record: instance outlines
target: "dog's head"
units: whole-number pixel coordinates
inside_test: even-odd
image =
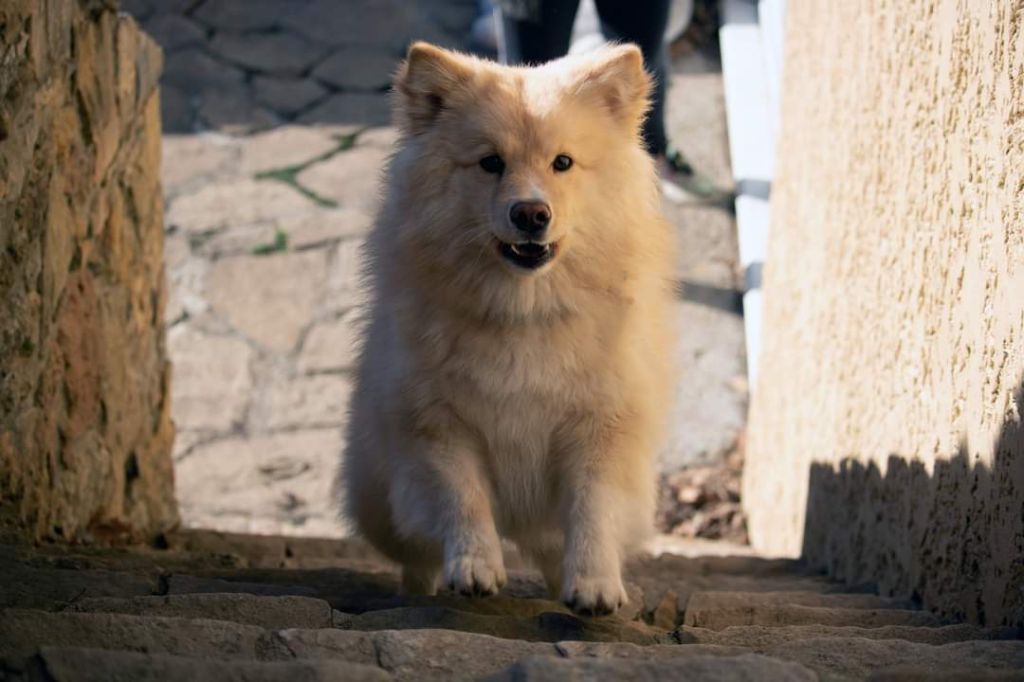
[[[594,269],[609,268],[628,255],[636,239],[637,223],[657,201],[650,159],[641,146],[639,132],[647,109],[650,82],[637,47],[629,45],[611,47],[585,55],[568,57],[534,68],[507,67],[421,43],[414,44],[395,81],[396,108],[403,139],[392,165],[393,190],[390,197],[408,228],[402,235],[425,268],[442,271],[485,296],[499,297],[527,291],[532,299],[553,293],[559,282]]]

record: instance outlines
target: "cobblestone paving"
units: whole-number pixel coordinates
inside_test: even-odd
[[[351,0],[122,0],[122,4],[165,49],[166,63],[162,84],[164,132],[163,167],[166,219],[166,264],[171,294],[166,313],[169,350],[174,364],[173,411],[178,433],[174,452],[178,494],[185,524],[226,530],[331,536],[343,534],[329,499],[329,486],[340,451],[353,355],[353,317],[361,300],[357,284],[358,246],[372,219],[379,171],[393,141],[386,91],[390,75],[412,38],[461,48],[475,9],[475,0]],[[680,301],[683,322],[688,332],[679,350],[690,377],[681,390],[677,435],[666,452],[666,468],[717,458],[729,448],[743,424],[742,329],[738,315],[702,303]],[[672,130],[700,169],[722,184],[729,182],[720,79],[716,64],[690,59],[675,80]],[[731,293],[736,281],[732,216],[718,209],[685,205],[668,207],[684,230],[685,254],[679,274],[702,291]]]
[[[357,541],[245,536],[190,531],[165,538],[165,549],[110,550],[52,546],[33,548],[0,545],[0,680],[62,682],[159,679],[174,682],[481,679],[518,681],[593,680],[837,681],[854,680],[1019,680],[1024,669],[1024,642],[1018,629],[948,623],[903,601],[846,591],[820,577],[805,574],[796,562],[737,556],[702,557],[648,556],[630,562],[625,573],[631,602],[615,616],[582,619],[547,597],[539,577],[508,554],[509,583],[499,596],[478,600],[443,593],[431,598],[398,596],[396,572]]]

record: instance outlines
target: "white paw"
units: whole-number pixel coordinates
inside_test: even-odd
[[[505,585],[507,578],[500,549],[488,550],[482,548],[476,551],[458,552],[447,558],[444,564],[444,583],[451,589],[464,595],[487,596],[495,594]]]
[[[584,576],[580,575],[570,576],[563,587],[562,594],[562,601],[579,615],[592,616],[611,614],[628,602],[628,597],[618,572],[612,573]]]

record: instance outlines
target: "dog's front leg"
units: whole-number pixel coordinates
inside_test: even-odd
[[[640,446],[625,433],[596,429],[580,437],[568,459],[563,494],[565,534],[566,540],[561,598],[572,610],[584,615],[601,615],[613,612],[627,602],[621,574],[625,546],[644,534],[650,507],[650,494],[644,480],[650,467],[636,449]]]
[[[490,500],[479,459],[469,444],[450,440],[443,443],[420,440],[413,445],[415,456],[409,460],[392,492],[392,507],[401,530],[405,535],[426,539],[430,544],[440,545],[443,553],[443,579],[445,585],[463,594],[488,595],[496,593],[506,582],[506,573]]]

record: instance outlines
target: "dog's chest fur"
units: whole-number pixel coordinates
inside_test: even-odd
[[[474,434],[494,493],[498,525],[510,529],[544,522],[554,510],[559,469],[558,434],[577,415],[591,413],[601,406],[602,394],[607,394],[615,359],[609,356],[607,335],[596,320],[581,317],[544,324],[529,324],[489,327],[436,318],[425,327],[419,354],[420,374],[434,400],[442,401]]]

